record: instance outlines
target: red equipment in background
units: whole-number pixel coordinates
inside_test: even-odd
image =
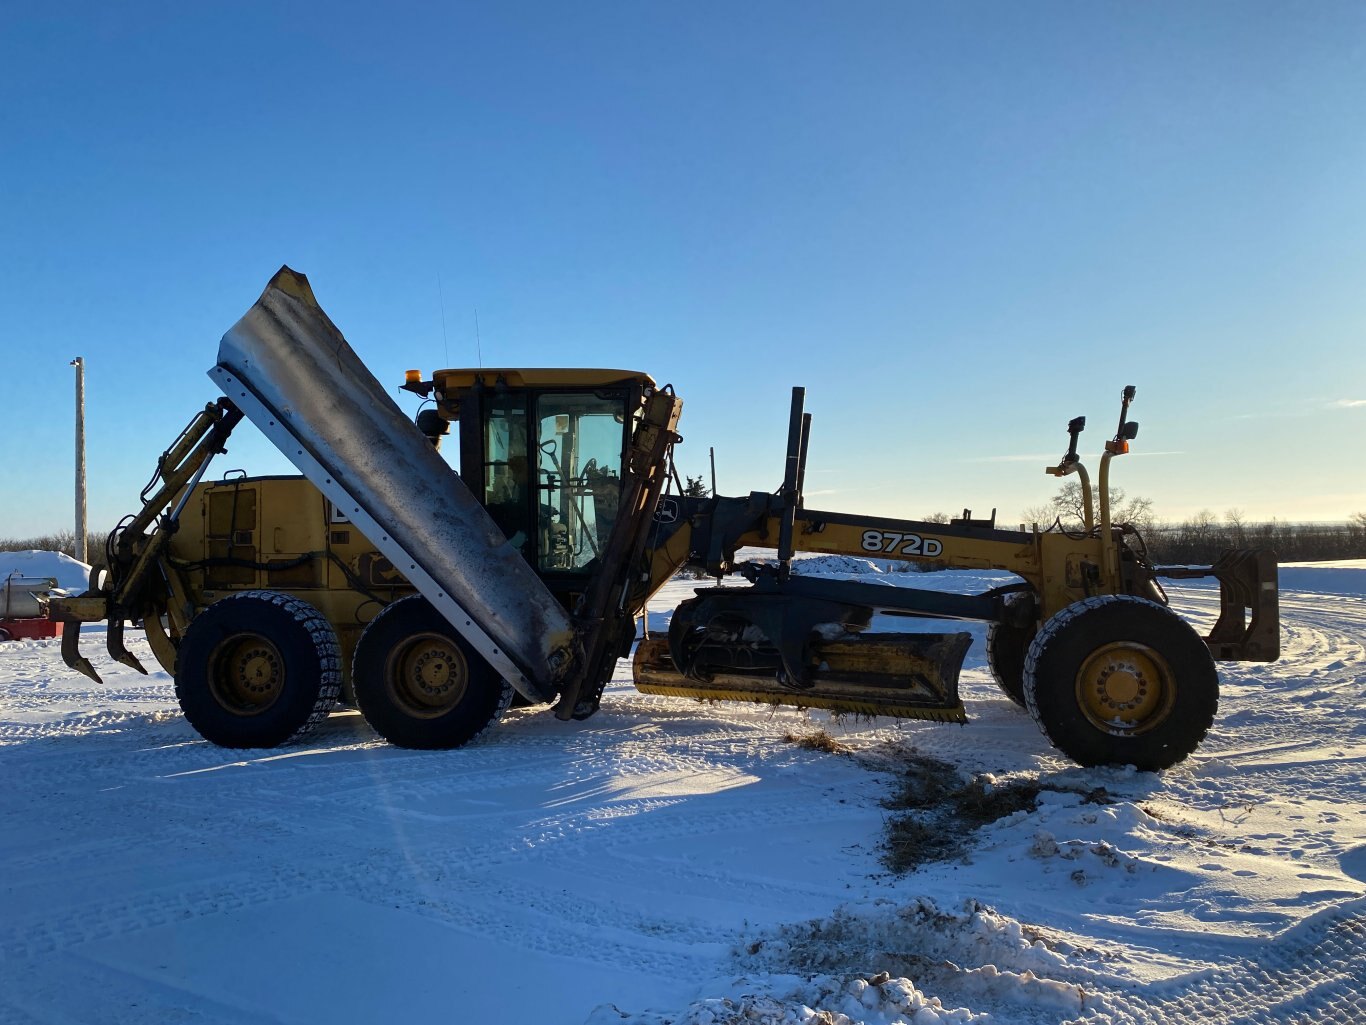
[[[57,586],[57,579],[48,577],[24,577],[12,575],[0,582],[0,641],[26,639],[48,639],[62,636],[62,624],[46,619],[45,599],[48,591]]]

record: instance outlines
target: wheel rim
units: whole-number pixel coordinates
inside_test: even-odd
[[[393,700],[409,715],[420,718],[438,718],[457,706],[465,695],[469,682],[469,669],[464,654],[450,638],[437,633],[420,633],[407,639],[392,651],[386,663],[385,672],[386,685]]]
[[[216,646],[210,656],[210,691],[220,706],[236,715],[249,716],[261,714],[273,706],[283,693],[286,675],[282,658],[277,647],[263,636],[248,633],[229,636]]]
[[[1154,649],[1134,642],[1115,642],[1099,648],[1088,657],[1079,670],[1076,680],[1076,694],[1079,706],[1092,725],[1111,735],[1132,736],[1146,732],[1161,724],[1171,712],[1176,696],[1175,680],[1167,660]]]

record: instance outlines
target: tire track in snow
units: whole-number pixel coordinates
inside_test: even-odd
[[[1361,900],[1321,914],[1263,945],[1255,954],[1203,972],[1192,982],[1184,982],[1167,994],[1140,989],[1125,994],[1123,1004],[1116,999],[1115,1021],[1140,1025],[1165,1025],[1176,1020],[1235,1025],[1287,1025],[1310,1022],[1349,1025],[1366,1021],[1366,917]]]
[[[452,919],[510,938],[519,927],[508,923],[502,901],[518,894],[488,883],[532,849],[541,862],[592,863],[628,850],[641,839],[654,843],[727,833],[740,828],[769,830],[792,820],[792,796],[783,793],[750,802],[743,812],[654,815],[672,805],[668,799],[623,800],[608,810],[591,802],[525,821],[510,843],[445,847],[438,832],[407,850],[409,870],[415,880],[464,879],[463,893],[493,892],[495,900],[464,901]],[[267,878],[230,874],[212,884],[145,892],[134,897],[95,901],[65,916],[42,912],[9,918],[0,933],[0,953],[15,957],[43,957],[71,946],[230,910],[340,889],[385,906],[394,901],[418,913],[432,915],[435,907],[422,886],[375,886],[374,879],[394,879],[385,855],[358,858],[354,845],[312,860],[306,869],[276,863],[265,866]],[[160,793],[144,795],[125,810],[133,820],[158,817],[161,844],[209,844],[219,858],[232,853],[234,841],[248,850],[274,837],[287,839],[303,830],[261,820],[261,802],[285,815],[294,802],[290,782],[317,775],[289,770],[271,775],[264,785],[234,792],[232,781],[197,796],[175,799]],[[687,944],[722,944],[727,936],[702,921],[642,915],[618,905],[605,916],[620,930],[640,936],[619,951],[651,971],[680,972],[697,959],[652,947],[662,935]],[[588,949],[597,944],[605,913],[600,903],[568,899],[557,891],[531,901]],[[103,838],[59,858],[54,870],[89,858],[113,861],[147,841],[140,835]],[[437,783],[418,777],[385,781],[375,787],[401,799],[408,783],[423,796],[466,790],[478,794],[481,779],[455,776]],[[520,781],[553,792],[565,784],[553,758],[519,773]],[[46,858],[3,859],[5,871],[30,877]],[[525,816],[525,808],[490,813],[504,822],[491,830],[503,837],[510,823]],[[353,825],[377,814],[354,803],[340,818]],[[503,750],[492,767],[477,775],[503,774],[517,753]],[[704,772],[709,765],[701,759],[683,759],[686,768]],[[546,953],[563,953],[563,937],[542,947]],[[414,756],[403,769],[422,773],[424,759]],[[215,761],[223,756],[215,748],[190,748]],[[792,888],[766,886],[780,903]],[[161,752],[183,762],[186,751]],[[205,815],[203,798],[209,797],[212,815]],[[637,767],[631,776],[651,778]],[[524,904],[533,891],[520,890]]]

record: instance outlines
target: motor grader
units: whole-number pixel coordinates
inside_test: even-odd
[[[207,739],[226,747],[270,747],[300,738],[340,704],[355,706],[389,742],[413,748],[450,748],[470,742],[518,699],[572,720],[593,715],[619,659],[632,656],[634,684],[644,692],[964,723],[957,679],[971,634],[873,631],[874,616],[986,622],[989,668],[1006,695],[1029,711],[1053,746],[1080,763],[1165,768],[1190,754],[1211,726],[1219,694],[1215,659],[1272,661],[1279,655],[1276,562],[1268,551],[1231,551],[1211,567],[1154,568],[1134,527],[1110,522],[1108,471],[1137,434],[1125,389],[1117,431],[1100,456],[1097,502],[1076,447],[1085,419],[1071,421],[1068,450],[1050,474],[1081,476],[1086,504],[1082,529],[1003,529],[970,515],[938,524],[809,509],[802,496],[811,419],[794,388],[782,488],[731,497],[684,495],[671,461],[682,400],[643,372],[583,369],[455,369],[409,374],[401,387],[424,400],[414,421],[374,379],[318,304],[305,277],[283,267],[248,313],[224,336],[211,376],[225,395],[201,411],[159,460],[140,507],[108,537],[106,573],[81,597],[52,600],[48,615],[67,624],[62,647],[66,663],[99,680],[79,649],[79,623],[108,620],[107,648],[117,662],[144,669],[123,643],[126,624],[141,625],[188,721]],[[976,595],[794,574],[797,553],[827,553],[1013,573],[1017,581]],[[296,465],[304,476],[203,478],[245,415]],[[1159,577],[1216,576],[1222,612],[1205,638],[1168,607]],[[666,636],[638,638],[637,625],[650,596],[684,568],[717,578],[675,610]],[[740,561],[738,551],[772,550],[772,560]]]

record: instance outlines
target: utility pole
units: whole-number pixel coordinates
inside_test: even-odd
[[[86,466],[84,411],[84,358],[79,356],[70,361],[70,365],[76,367],[75,474],[75,557],[80,562],[87,563],[87,511]]]

